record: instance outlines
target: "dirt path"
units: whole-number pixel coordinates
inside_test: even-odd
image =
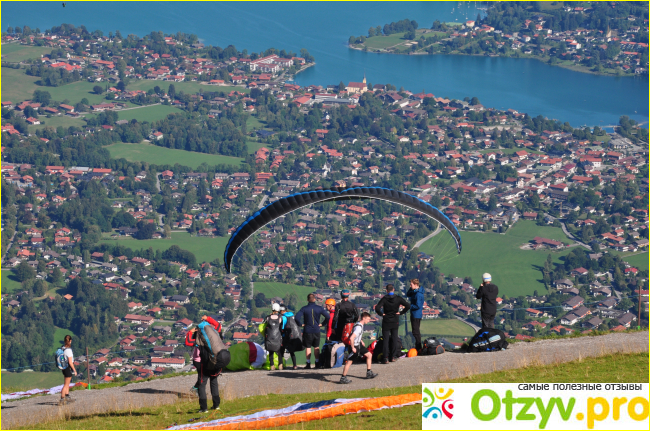
[[[557,340],[543,340],[531,343],[519,342],[502,352],[466,354],[448,352],[442,355],[404,359],[385,365],[373,365],[373,369],[380,374],[375,380],[365,380],[365,366],[356,364],[349,373],[353,383],[344,387],[338,383],[342,369],[317,370],[277,371],[272,372],[254,371],[227,373],[219,379],[221,395],[224,403],[242,397],[275,393],[325,393],[343,389],[350,390],[378,387],[400,387],[534,365],[553,364],[614,353],[648,352],[648,331],[629,333],[611,333],[604,336],[572,338]],[[86,415],[134,409],[150,406],[175,403],[181,398],[189,397],[189,390],[196,380],[196,375],[183,376],[94,391],[78,391],[70,394],[77,401],[63,407],[56,406],[59,395],[36,397],[20,401],[2,403],[1,429],[10,429],[68,416]]]

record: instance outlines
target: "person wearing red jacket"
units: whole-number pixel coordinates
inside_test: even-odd
[[[196,338],[198,335],[198,327],[195,327],[186,334],[185,345],[190,347],[194,347],[192,355],[193,364],[197,371],[197,380],[194,386],[190,390],[190,392],[197,394],[201,385],[203,378],[205,377],[201,371],[201,365],[200,350],[196,343]],[[212,398],[213,398],[214,409],[218,408],[220,402],[220,398],[218,394],[218,389],[215,389],[217,382],[216,378],[210,378]],[[203,315],[201,319],[209,323],[218,332],[220,337],[222,336],[222,327],[219,322],[207,315]],[[206,399],[205,404],[200,406],[201,412],[207,412],[207,401]],[[200,398],[200,405],[202,400]]]
[[[327,311],[330,313],[330,317],[328,321],[328,323],[326,335],[326,342],[329,342],[333,333],[333,330],[332,325],[334,320],[335,314],[336,300],[333,298],[328,298],[325,303]]]

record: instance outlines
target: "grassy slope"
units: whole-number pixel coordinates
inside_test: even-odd
[[[2,393],[9,393],[37,388],[46,389],[63,384],[63,380],[61,372],[29,372],[16,373],[12,372],[2,372]]]
[[[73,340],[78,337],[72,331],[62,328],[55,326],[54,338],[52,344],[51,353],[54,354],[59,347],[63,344],[63,340],[65,336],[69,334],[73,337]]]
[[[159,249],[163,251],[167,249],[173,245],[177,245],[181,248],[189,251],[195,254],[198,262],[208,261],[212,261],[216,258],[223,259],[223,252],[229,238],[219,237],[212,238],[208,237],[191,237],[189,233],[181,232],[172,232],[172,238],[166,239],[137,240],[132,238],[128,238],[116,240],[105,240],[106,243],[118,242],[120,244],[135,250],[140,249],[148,249],[150,246],[155,251]]]
[[[40,59],[43,54],[50,54],[53,48],[49,47],[42,47],[21,45],[17,43],[13,43],[11,44],[3,44],[1,49],[2,61],[14,62],[18,62],[34,58]]]
[[[39,117],[41,124],[32,126],[28,126],[30,133],[34,133],[36,130],[40,130],[44,129],[48,127],[57,128],[60,126],[64,127],[66,130],[71,126],[83,128],[87,123],[81,118],[73,118],[69,116],[61,115],[59,116],[52,116],[51,118],[43,117]]]
[[[434,256],[440,254],[440,260],[433,262],[446,274],[453,274],[459,277],[471,276],[475,280],[480,280],[482,273],[489,272],[500,289],[500,293],[510,296],[531,295],[537,289],[539,294],[545,290],[539,268],[543,268],[544,262],[550,252],[554,263],[560,263],[559,258],[569,253],[571,249],[566,249],[561,252],[522,250],[518,247],[538,236],[557,240],[567,243],[573,243],[564,234],[561,229],[548,226],[537,226],[534,221],[520,220],[504,234],[472,232],[461,232],[463,249],[460,255],[449,258],[448,245],[452,240],[445,232],[427,241],[419,250]]]
[[[385,396],[421,392],[421,386],[411,386],[398,388],[350,391],[321,394],[273,395],[255,396],[235,401],[224,400],[221,406],[223,414],[209,416],[204,418],[196,412],[198,406],[196,400],[181,402],[171,405],[76,418],[32,425],[29,429],[158,429],[167,427],[174,423],[183,424],[196,417],[202,417],[201,422],[230,416],[250,414],[261,410],[285,407],[300,402],[310,402],[338,398],[370,397]],[[599,382],[606,383],[648,382],[648,369],[647,352],[636,354],[618,354],[560,364],[537,366],[473,376],[449,381],[457,383],[507,383],[528,382],[533,375],[535,383],[576,382]],[[383,410],[352,415],[348,415],[282,427],[277,429],[421,429],[421,405],[417,405],[398,409]],[[612,372],[612,366],[615,362],[617,368]]]
[[[390,47],[395,45],[407,41],[403,37],[405,33],[396,33],[389,36],[377,36],[370,38],[366,38],[365,45],[370,49],[385,48]]]
[[[649,257],[647,252],[643,253],[628,256],[622,256],[623,261],[627,262],[634,267],[640,270],[649,270]]]
[[[171,149],[150,144],[140,144],[116,143],[106,147],[114,159],[124,158],[130,161],[146,161],[152,164],[164,165],[165,164],[173,165],[177,163],[188,167],[195,168],[205,162],[210,165],[224,164],[239,165],[243,159],[238,158],[213,154],[208,154],[175,149]]]
[[[306,298],[308,294],[317,290],[313,287],[296,285],[294,284],[288,284],[277,282],[254,282],[254,290],[255,294],[262,293],[268,298],[276,296],[283,298],[290,293],[295,293],[298,297],[298,303],[305,306],[307,302]]]
[[[13,271],[6,269],[2,269],[1,280],[2,285],[1,287],[3,293],[7,292],[8,293],[20,290],[22,286],[16,277]]]
[[[180,112],[180,109],[167,105],[155,105],[121,111],[117,111],[119,120],[129,120],[135,119],[140,122],[148,121],[147,122],[157,121],[166,118],[168,114]],[[87,115],[86,118],[91,118],[95,115]]]

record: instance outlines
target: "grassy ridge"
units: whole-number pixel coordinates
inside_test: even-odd
[[[198,404],[196,400],[184,401],[169,405],[61,420],[30,425],[29,429],[157,429],[169,427],[173,423],[184,424],[198,417],[205,421],[232,416],[249,414],[267,409],[281,408],[300,402],[311,402],[339,398],[376,397],[421,392],[421,385],[407,387],[321,393],[254,396],[234,401],[225,397],[221,405],[222,413],[205,416],[197,413]],[[597,383],[609,383],[648,382],[648,353],[644,352],[635,354],[617,354],[559,364],[540,366],[531,366],[523,368],[478,375],[447,381],[457,383],[506,383],[529,382],[533,376],[536,383],[580,382]],[[276,429],[421,429],[421,405],[416,405],[397,409],[382,410],[319,420],[282,427]]]
[[[152,164],[163,165],[167,164],[171,165],[178,164],[190,167],[195,168],[204,163],[211,165],[225,164],[238,165],[244,160],[240,158],[214,154],[210,154],[167,148],[145,143],[140,144],[120,143],[116,143],[105,147],[110,151],[111,158],[117,159],[124,158],[129,161],[145,161]]]
[[[574,243],[558,228],[547,226],[537,226],[534,221],[520,220],[504,234],[473,232],[461,232],[463,248],[461,255],[455,255],[455,247],[448,247],[452,241],[450,236],[445,231],[421,245],[420,250],[436,257],[433,262],[445,275],[452,274],[460,277],[471,276],[473,280],[480,280],[482,273],[487,272],[492,274],[494,282],[499,286],[500,292],[509,296],[532,295],[536,289],[540,293],[545,292],[541,270],[547,257],[550,253],[555,264],[562,263],[560,258],[568,254],[572,249],[567,249],[557,252],[546,250],[535,251],[531,250],[521,250],[520,247],[537,236],[558,240],[567,243]]]
[[[206,261],[211,262],[216,258],[223,259],[223,252],[229,239],[225,237],[192,237],[189,233],[183,232],[172,232],[171,238],[144,240],[139,240],[131,238],[124,238],[116,240],[104,239],[106,243],[112,243],[116,242],[134,250],[152,248],[154,251],[159,250],[166,250],[173,245],[177,245],[181,248],[194,253],[198,262]]]

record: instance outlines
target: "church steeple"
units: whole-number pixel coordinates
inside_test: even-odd
[[[364,77],[362,82],[365,84],[367,83],[366,79],[365,70],[364,73]]]

